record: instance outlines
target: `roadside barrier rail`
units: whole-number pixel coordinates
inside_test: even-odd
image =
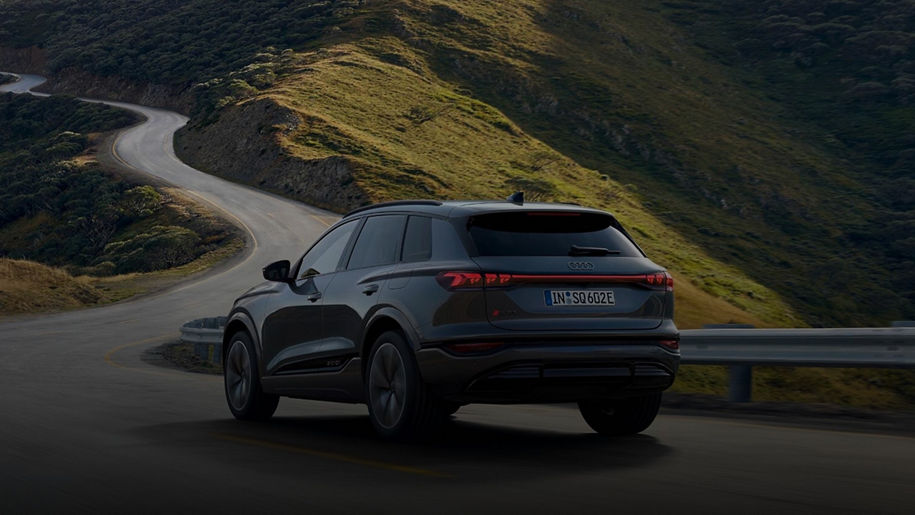
[[[729,365],[729,400],[733,402],[749,402],[752,396],[752,366],[790,366],[868,368],[915,368],[915,328],[905,322],[895,322],[893,327],[873,328],[852,328],[756,329],[746,325],[725,325],[707,326],[702,329],[681,331],[681,363],[692,365]]]
[[[733,402],[749,402],[752,394],[752,366],[767,366],[843,367],[856,368],[915,368],[915,322],[894,322],[892,327],[870,328],[795,328],[757,329],[749,325],[728,324],[706,326],[702,329],[681,331],[681,363],[687,365],[723,365],[729,367],[729,400]],[[227,317],[210,317],[191,321],[181,326],[181,342],[193,343],[196,356],[213,363],[222,363],[222,337]]]
[[[222,363],[222,338],[227,319],[226,316],[197,319],[186,323],[180,328],[181,342],[194,344],[194,353],[200,358],[211,363]]]

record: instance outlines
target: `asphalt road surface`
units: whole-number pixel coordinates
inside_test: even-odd
[[[186,513],[357,512],[457,513],[592,512],[911,513],[915,508],[915,440],[904,437],[663,414],[643,436],[609,440],[593,434],[574,410],[556,406],[466,406],[435,442],[411,445],[384,443],[374,436],[364,407],[283,399],[273,421],[264,424],[235,422],[225,406],[221,377],[182,372],[150,363],[147,351],[177,336],[178,326],[190,319],[227,313],[233,298],[260,279],[260,266],[280,258],[294,259],[334,219],[334,215],[209,176],[184,165],[174,155],[170,138],[187,118],[164,110],[112,103],[144,114],[148,121],[124,132],[115,142],[116,155],[127,165],[165,180],[226,211],[253,234],[249,253],[212,274],[152,296],[84,311],[19,318],[0,322],[0,513]],[[22,81],[0,88],[24,92],[42,81],[40,77],[22,76]]]

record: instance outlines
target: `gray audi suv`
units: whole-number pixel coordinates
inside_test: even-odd
[[[608,212],[566,204],[526,203],[517,193],[507,201],[397,201],[360,208],[341,218],[297,262],[277,261],[262,270],[266,281],[237,298],[230,312],[224,338],[225,391],[229,409],[238,420],[265,420],[273,415],[280,396],[366,404],[373,426],[384,437],[404,439],[431,433],[439,423],[468,403],[577,403],[584,420],[597,432],[608,435],[633,434],[648,428],[657,414],[662,392],[672,384],[679,364],[678,331],[673,322],[673,279],[662,267],[650,261],[619,222]]]

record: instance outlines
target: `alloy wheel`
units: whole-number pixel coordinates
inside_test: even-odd
[[[392,428],[399,422],[404,412],[406,396],[406,374],[403,360],[396,346],[389,342],[384,342],[375,352],[371,363],[369,377],[369,400],[372,404],[372,410],[378,423],[385,428]]]
[[[233,408],[240,411],[244,409],[249,399],[251,386],[253,382],[253,373],[247,348],[243,341],[239,340],[235,340],[232,344],[229,352],[226,358],[225,375],[226,387],[229,400]]]

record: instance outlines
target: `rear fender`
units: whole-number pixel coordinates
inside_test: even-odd
[[[420,350],[420,335],[408,318],[400,311],[390,306],[386,306],[381,308],[374,312],[366,324],[362,336],[362,345],[359,350],[360,354],[368,342],[366,340],[376,322],[382,319],[386,318],[394,320],[403,330],[409,344],[416,350]]]

